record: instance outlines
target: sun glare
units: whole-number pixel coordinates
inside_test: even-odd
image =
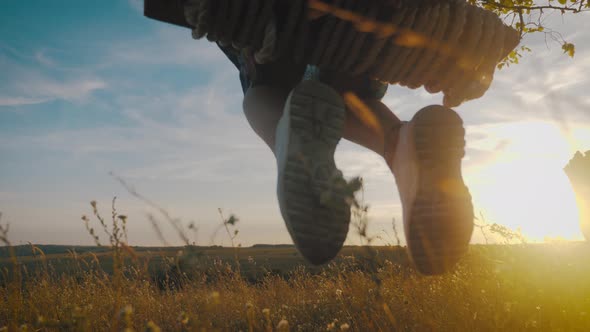
[[[475,205],[476,214],[483,213],[488,222],[494,222],[516,229],[520,228],[524,235],[531,241],[542,241],[548,239],[559,239],[578,240],[582,238],[579,226],[579,216],[573,191],[563,168],[575,152],[577,139],[563,133],[558,126],[547,122],[521,122],[489,126],[485,131],[492,136],[492,140],[500,143],[492,159],[469,168],[466,173],[466,180],[470,183]],[[575,137],[584,136],[580,130]]]

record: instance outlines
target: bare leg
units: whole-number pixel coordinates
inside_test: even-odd
[[[376,93],[375,88],[368,78],[364,76],[351,76],[347,74],[335,72],[327,72],[323,77],[320,72],[320,79],[324,81],[335,89],[343,96],[347,109],[347,113],[343,137],[348,140],[358,144],[375,152],[384,158],[389,166],[393,158],[397,142],[397,139],[402,122],[389,108],[378,99],[373,97],[362,97],[362,95],[373,95]]]
[[[289,92],[284,89],[267,86],[258,86],[256,87],[251,87],[247,92],[244,98],[243,105],[244,112],[249,123],[252,128],[256,133],[269,147],[274,152],[276,127],[282,114],[283,108]]]
[[[348,102],[347,109],[347,115],[343,137],[348,140],[367,148],[375,152],[384,158],[389,165],[394,155],[397,142],[398,133],[402,123],[398,117],[384,104],[379,100],[374,99],[361,101],[366,108],[364,112],[369,111],[369,115],[364,114],[363,110],[355,109],[356,107]],[[373,117],[372,119],[367,117]]]

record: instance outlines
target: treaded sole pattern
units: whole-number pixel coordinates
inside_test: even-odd
[[[337,145],[341,137],[344,124],[345,110],[340,97],[334,90],[318,82],[312,81],[304,81],[294,89],[287,102],[283,121],[288,121],[288,142],[286,148],[286,158],[279,175],[277,191],[282,214],[294,243],[304,257],[312,264],[323,264],[334,258],[342,247],[348,232],[350,217],[350,207],[346,201],[346,183],[336,166],[333,157]]]
[[[418,187],[406,230],[406,236],[411,257],[417,269],[423,274],[431,275],[444,273],[454,266],[467,250],[473,230],[473,208],[469,192],[463,181],[461,173],[461,160],[464,155],[465,143],[464,136],[465,132],[461,118],[453,111],[441,106],[429,106],[418,112],[413,119],[414,136],[418,169]]]

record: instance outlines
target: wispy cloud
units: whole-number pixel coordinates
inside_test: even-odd
[[[41,80],[25,82],[22,85],[23,91],[26,87],[31,94],[53,99],[60,99],[68,101],[79,101],[88,97],[93,91],[105,89],[107,86],[106,82],[100,79],[86,79],[67,81],[61,81],[39,79]]]
[[[38,104],[44,103],[52,100],[52,98],[42,97],[20,97],[0,96],[0,106],[20,106]]]
[[[100,79],[87,79],[68,81],[63,82],[41,77],[26,79],[16,84],[15,90],[12,95],[0,96],[0,106],[19,106],[44,103],[56,100],[63,100],[71,102],[79,102],[83,101],[91,95],[95,91],[107,88],[107,83]]]
[[[1,45],[0,64],[4,72],[0,78],[0,105],[16,109],[21,106],[60,100],[75,103],[90,101],[99,113],[77,118],[58,128],[45,126],[40,130],[16,130],[12,133],[0,133],[0,148],[16,161],[7,166],[15,174],[23,174],[17,189],[36,194],[39,201],[50,202],[62,210],[53,212],[56,224],[78,219],[80,207],[61,208],[63,202],[94,195],[101,190],[106,197],[119,187],[103,183],[107,173],[112,170],[146,189],[145,194],[168,206],[179,215],[197,216],[206,226],[216,227],[218,221],[215,207],[226,205],[249,224],[244,233],[244,242],[291,242],[282,223],[274,194],[276,167],[272,153],[250,128],[241,110],[242,95],[236,71],[213,42],[192,40],[189,30],[144,19],[140,34],[105,37],[105,42],[89,52],[82,41],[70,44],[66,50],[52,50],[43,45],[27,50],[8,48]],[[474,189],[488,185],[495,180],[484,175],[482,166],[495,163],[503,152],[514,153],[523,134],[497,135],[512,122],[541,121],[555,123],[554,110],[564,115],[578,141],[586,137],[590,101],[583,88],[588,85],[586,74],[590,69],[588,47],[587,35],[581,28],[577,35],[568,34],[578,46],[578,53],[573,61],[553,50],[549,53],[537,50],[520,64],[498,73],[490,91],[481,99],[467,103],[457,109],[466,121],[468,136],[468,149],[465,173]],[[391,218],[401,221],[401,209],[394,179],[381,156],[344,141],[338,148],[336,160],[346,176],[363,176],[365,181],[365,200],[370,206],[371,231],[376,233],[383,229],[391,230]],[[414,90],[392,86],[384,101],[402,120],[409,120],[416,111],[427,105],[441,102],[441,95],[430,95],[422,89]],[[22,206],[19,218],[36,225],[46,225],[45,213],[27,208],[32,194],[17,197]],[[142,1],[128,0],[129,11],[136,19],[141,15]],[[40,194],[39,185],[28,178],[52,179],[45,192]],[[32,173],[20,172],[19,165],[31,164],[30,159],[39,165],[30,167]],[[56,182],[67,184],[59,195],[54,195]],[[20,238],[32,241],[31,230],[25,230]],[[145,224],[138,223],[134,233],[144,231]],[[551,100],[560,100],[558,105],[551,104]],[[0,192],[0,199],[10,197]],[[43,233],[38,240],[47,240]]]
[[[35,58],[37,62],[43,65],[51,67],[55,67],[57,65],[55,61],[55,60],[48,56],[45,49],[41,50],[39,50],[35,52]]]
[[[116,42],[111,48],[109,57],[113,63],[128,63],[136,65],[178,65],[192,67],[201,67],[209,69],[210,66],[217,66],[221,64],[226,64],[226,59],[214,43],[209,42],[205,40],[196,41],[192,39],[190,30],[178,27],[165,25],[157,27],[154,32],[147,34],[146,37],[133,40]]]
[[[111,102],[117,110],[117,116],[124,119],[125,125],[113,124],[102,125],[92,128],[62,130],[54,132],[12,137],[0,146],[9,149],[28,149],[32,146],[48,151],[59,151],[80,159],[116,154],[123,157],[106,159],[97,161],[103,169],[115,170],[128,177],[139,179],[175,180],[182,179],[213,181],[239,181],[243,176],[241,167],[249,167],[250,180],[262,177],[268,178],[274,166],[272,155],[266,146],[251,131],[241,111],[242,93],[239,89],[236,75],[228,75],[224,70],[216,74],[207,85],[190,88],[179,91],[172,89],[163,90],[153,95],[140,94],[136,91],[129,95],[116,94]],[[102,85],[86,84],[79,88],[89,91]],[[70,98],[65,92],[54,88],[50,90],[57,94]]]
[[[38,51],[34,57],[19,53],[18,60],[14,60],[0,55],[0,63],[6,68],[0,81],[0,88],[2,92],[0,96],[0,106],[18,106],[44,103],[56,100],[62,100],[70,102],[81,102],[88,98],[93,92],[107,88],[108,84],[102,79],[90,74],[72,76],[51,68],[47,70],[38,65],[52,65],[52,60],[45,59],[42,51]]]

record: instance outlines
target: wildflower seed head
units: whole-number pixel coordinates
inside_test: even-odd
[[[280,331],[288,331],[289,329],[289,324],[287,320],[286,319],[282,319],[278,324],[277,326],[277,330]]]
[[[161,332],[161,330],[158,325],[156,325],[153,321],[149,321],[146,325],[146,327],[145,331],[148,332]]]
[[[123,325],[128,329],[132,329],[132,319],[133,309],[131,305],[126,305],[121,309],[120,314],[121,320],[123,321]]]
[[[187,314],[184,311],[180,313],[178,317],[178,321],[183,325],[187,325],[189,322],[189,318]]]
[[[120,314],[122,317],[126,317],[131,315],[133,313],[133,309],[131,305],[126,305],[121,309]]]
[[[345,323],[341,325],[340,328],[341,331],[348,331],[350,328],[349,324]]]
[[[216,291],[213,291],[210,296],[211,302],[216,305],[220,303],[220,293]]]

